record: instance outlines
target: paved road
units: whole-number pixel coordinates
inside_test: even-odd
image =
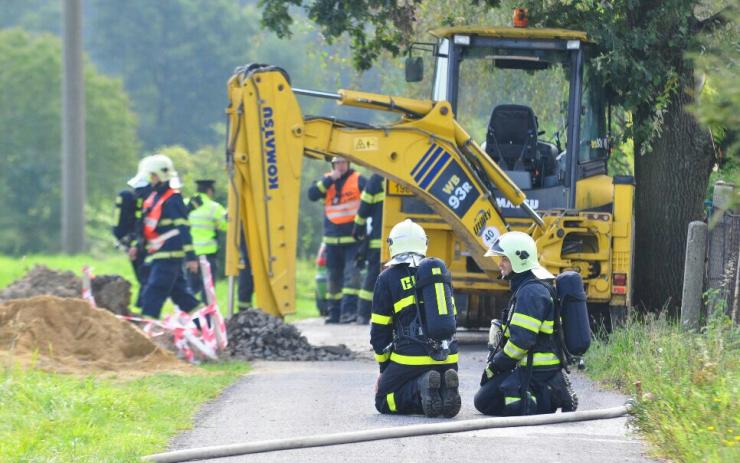
[[[195,428],[176,437],[171,444],[170,450],[310,435],[444,421],[430,418],[380,415],[374,410],[373,387],[377,374],[377,366],[369,355],[368,328],[361,326],[324,326],[318,319],[299,322],[299,327],[313,344],[335,344],[340,342],[365,353],[360,360],[339,362],[255,362],[253,371],[226,390],[219,398],[206,405],[198,415]],[[567,462],[647,462],[644,445],[627,431],[625,418],[598,421],[480,431],[432,436],[427,436],[224,458],[217,462],[379,462],[495,461],[504,458],[506,463]],[[472,405],[486,351],[482,344],[467,344],[462,347],[460,369],[463,407],[456,420],[481,418]],[[582,410],[611,407],[624,403],[626,397],[600,390],[583,376],[575,375],[573,383],[579,395]]]

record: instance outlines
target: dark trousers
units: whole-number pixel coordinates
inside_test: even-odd
[[[252,273],[250,263],[248,259],[243,257],[240,263],[238,278],[238,305],[239,309],[251,307],[252,296],[254,291],[254,287]]]
[[[151,271],[151,263],[144,263],[143,260],[139,261],[132,261],[132,266],[134,262],[139,262],[135,266],[136,272],[136,276],[139,283],[139,288],[135,305],[138,307],[142,307],[142,295],[148,279],[149,275]]]
[[[438,370],[442,376],[446,370],[451,369],[458,370],[457,364],[433,366],[418,366],[402,365],[390,362],[381,375],[375,399],[375,405],[378,412],[385,414],[423,414],[419,389],[417,381],[421,375],[431,370]]]
[[[208,304],[206,291],[203,285],[202,271],[199,266],[198,272],[193,273],[186,270],[188,285],[193,295],[199,296],[201,301],[205,304]],[[212,278],[215,286],[216,277],[218,270],[218,259],[217,254],[207,254],[205,256],[210,265]]]
[[[531,375],[529,386],[528,402],[523,406],[521,400],[522,393],[521,389],[526,380],[526,368],[517,367],[513,371],[499,374],[484,383],[474,397],[474,405],[477,410],[486,415],[501,416],[515,416],[523,414],[537,414],[554,413],[556,408],[553,403],[553,395],[562,392],[553,390],[548,383],[557,375],[562,374],[561,370],[540,371],[534,370]]]
[[[162,307],[168,297],[183,311],[189,312],[201,304],[190,291],[183,275],[183,259],[158,259],[149,264],[150,271],[145,285],[142,290],[141,301],[142,314],[154,318],[160,317]]]
[[[374,288],[376,281],[380,271],[380,249],[372,249],[368,249],[367,260],[367,269],[366,276],[358,295],[358,318],[363,321],[369,320],[371,315],[372,304]]]
[[[354,260],[357,249],[357,244],[348,244],[344,245],[326,245],[326,265],[328,276],[327,288],[328,310],[328,316],[331,321],[352,321],[356,317],[360,278],[360,272],[354,267]]]

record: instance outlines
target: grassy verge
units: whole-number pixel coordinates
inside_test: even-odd
[[[21,277],[36,264],[43,264],[50,268],[62,270],[70,270],[79,275],[83,265],[91,265],[95,274],[118,274],[133,283],[132,294],[136,294],[138,287],[132,268],[126,256],[121,253],[100,256],[84,255],[67,256],[57,255],[34,255],[19,257],[0,256],[0,288],[3,288],[16,279]],[[315,305],[314,292],[314,285],[315,267],[312,261],[304,260],[298,260],[297,265],[296,280],[297,296],[296,301],[297,311],[295,315],[290,316],[289,320],[295,320],[319,315]],[[227,310],[227,301],[228,285],[226,280],[219,280],[216,284],[217,299],[222,312],[225,314]],[[174,309],[169,302],[163,310],[163,314],[169,313]],[[136,308],[131,309],[138,312]]]
[[[655,401],[641,400],[636,407],[635,424],[638,429],[653,446],[656,455],[678,461],[692,462],[717,461],[740,461],[740,330],[724,318],[712,320],[702,333],[685,333],[676,323],[660,318],[650,317],[641,321],[632,320],[627,326],[612,333],[608,343],[598,342],[592,346],[588,356],[589,375],[616,387],[626,393],[633,393],[635,381],[641,380],[643,391],[654,393]]]
[[[49,462],[112,462],[137,461],[141,456],[164,450],[170,437],[182,430],[191,427],[194,413],[202,403],[217,396],[222,389],[248,371],[248,365],[239,362],[203,366],[210,374],[188,376],[159,374],[132,380],[107,380],[90,377],[85,378],[47,373],[35,370],[7,369],[0,373],[0,461]]]

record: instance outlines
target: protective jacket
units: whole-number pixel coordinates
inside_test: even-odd
[[[530,350],[532,353],[532,366],[536,371],[558,370],[561,366],[556,351],[556,346],[553,334],[554,324],[554,304],[550,293],[547,288],[537,281],[530,270],[513,276],[511,282],[512,300],[507,312],[502,326],[505,339],[504,347],[495,355],[492,361],[494,368],[499,371],[510,371],[516,366],[526,366]]]
[[[379,275],[375,286],[371,319],[371,342],[376,358],[380,365],[381,373],[391,363],[414,366],[431,366],[456,364],[458,360],[458,351],[457,342],[453,340],[449,347],[449,355],[446,360],[440,361],[434,360],[429,354],[426,346],[403,335],[408,333],[408,328],[416,316],[416,302],[415,279],[416,269],[406,264],[400,264],[388,268]]]
[[[168,181],[158,185],[144,202],[142,214],[143,219],[139,238],[144,240],[147,253],[146,261],[150,262],[159,259],[177,259],[195,260],[189,226],[187,208],[179,192],[170,188]]]
[[[365,187],[366,179],[356,171],[350,169],[335,182],[328,172],[323,178],[312,185],[308,191],[309,200],[314,201],[324,198],[324,242],[329,245],[346,244],[351,244],[355,243],[352,233],[355,215],[360,205],[361,192]]]
[[[354,221],[359,226],[365,226],[369,217],[371,220],[371,225],[372,229],[368,239],[370,239],[369,248],[374,249],[380,249],[381,245],[383,202],[385,198],[385,179],[381,176],[377,174],[373,174],[370,178],[360,197],[360,205]]]
[[[217,231],[227,231],[227,211],[222,205],[211,199],[206,193],[198,193],[191,198],[188,205],[191,209],[189,216],[189,220],[193,247],[194,251],[197,256],[203,255],[216,254],[218,250]]]

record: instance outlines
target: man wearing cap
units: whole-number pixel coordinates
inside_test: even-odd
[[[196,180],[197,193],[189,199],[188,206],[190,210],[189,219],[194,252],[197,257],[205,256],[210,264],[212,277],[215,281],[217,275],[218,261],[218,231],[226,232],[227,226],[227,212],[225,208],[213,199],[215,194],[215,181],[208,179]],[[207,303],[206,291],[203,286],[201,270],[195,273],[189,273],[188,278],[188,283],[194,294],[200,293],[201,301]]]
[[[326,252],[328,279],[327,297],[328,301],[328,316],[325,323],[349,323],[355,320],[357,311],[357,302],[360,283],[359,278],[360,274],[352,268],[357,250],[357,241],[352,235],[355,216],[360,205],[360,197],[366,181],[362,175],[350,168],[349,162],[344,158],[336,156],[331,161],[332,169],[323,178],[311,185],[308,191],[308,196],[311,201],[324,200],[324,232],[323,241],[326,246]]]
[[[504,416],[553,413],[559,408],[565,412],[577,410],[578,400],[567,377],[562,372],[563,365],[558,354],[554,336],[554,324],[555,306],[549,286],[555,277],[539,264],[537,247],[532,237],[522,232],[515,231],[505,233],[495,240],[486,256],[493,256],[499,267],[502,279],[510,281],[512,297],[501,321],[494,319],[489,336],[489,345],[493,347],[481,379],[481,387],[474,399],[474,405],[482,414]]]

